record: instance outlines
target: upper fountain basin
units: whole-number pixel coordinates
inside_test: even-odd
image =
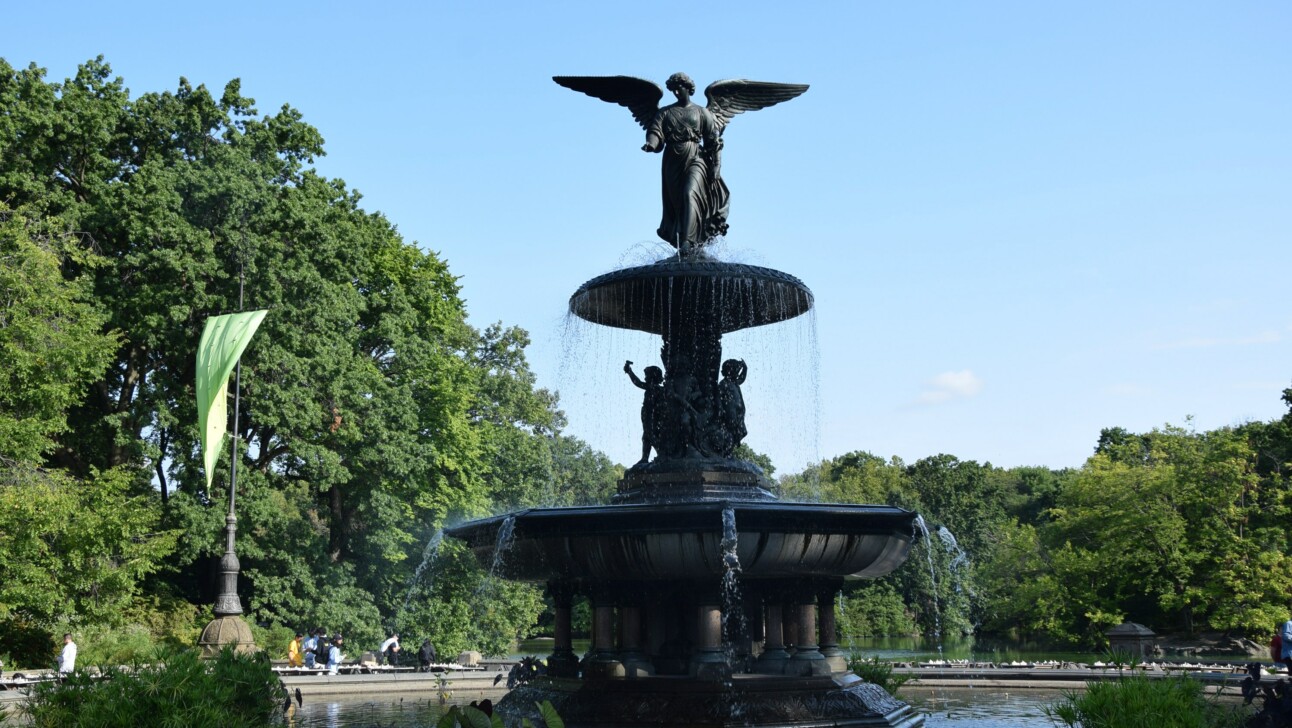
[[[804,283],[792,275],[764,267],[717,261],[701,253],[690,257],[672,257],[647,265],[623,269],[596,277],[583,284],[570,298],[570,312],[588,321],[609,326],[666,335],[677,327],[679,321],[699,317],[713,324],[720,334],[791,319],[811,310],[814,296]]]
[[[877,577],[888,573],[904,562],[912,543],[914,513],[891,506],[792,503],[702,501],[698,502],[530,509],[445,529],[448,535],[466,541],[482,564],[494,564],[498,576],[514,580],[541,581],[556,579],[653,580],[704,578],[722,574],[723,511],[729,508],[734,512],[738,555],[743,579],[809,577]],[[499,533],[507,519],[513,519],[512,539],[500,558],[495,559]]]

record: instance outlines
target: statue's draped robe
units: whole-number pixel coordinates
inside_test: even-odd
[[[663,141],[662,180],[663,214],[657,234],[674,246],[681,240],[691,245],[701,245],[711,238],[726,233],[729,192],[717,167],[720,131],[717,121],[708,109],[693,104],[681,105],[676,104],[659,109],[647,129],[648,135],[655,135]]]

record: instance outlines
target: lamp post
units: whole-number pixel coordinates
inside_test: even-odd
[[[237,652],[251,652],[257,650],[249,627],[241,617],[243,611],[237,588],[240,565],[235,549],[237,522],[235,511],[237,480],[240,402],[240,385],[241,365],[239,357],[236,367],[234,390],[234,407],[228,513],[226,517],[226,550],[220,560],[220,591],[216,599],[213,611],[215,617],[204,629],[198,643],[204,657],[212,657],[227,647],[231,647]],[[239,254],[239,287],[238,312],[243,311],[245,279],[244,262]]]

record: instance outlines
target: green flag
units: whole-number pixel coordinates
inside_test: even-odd
[[[259,310],[212,317],[208,319],[198,347],[196,383],[200,437],[208,491],[211,485],[228,422],[227,405],[227,383],[234,366],[268,311]]]

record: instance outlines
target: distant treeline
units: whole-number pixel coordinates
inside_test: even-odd
[[[1282,392],[1290,413],[1279,420],[1201,432],[1171,425],[1141,435],[1110,427],[1100,433],[1092,455],[1081,468],[1057,470],[1035,467],[1002,469],[941,454],[909,464],[861,452],[840,456],[781,481],[786,496],[827,501],[891,504],[921,512],[932,534],[899,570],[877,581],[852,583],[844,592],[841,628],[854,635],[932,634],[939,626],[944,634],[973,632],[1099,646],[1105,630],[1125,620],[1142,623],[1161,633],[1216,631],[1264,639],[1289,616],[1292,579],[1292,518],[1292,388]]]

